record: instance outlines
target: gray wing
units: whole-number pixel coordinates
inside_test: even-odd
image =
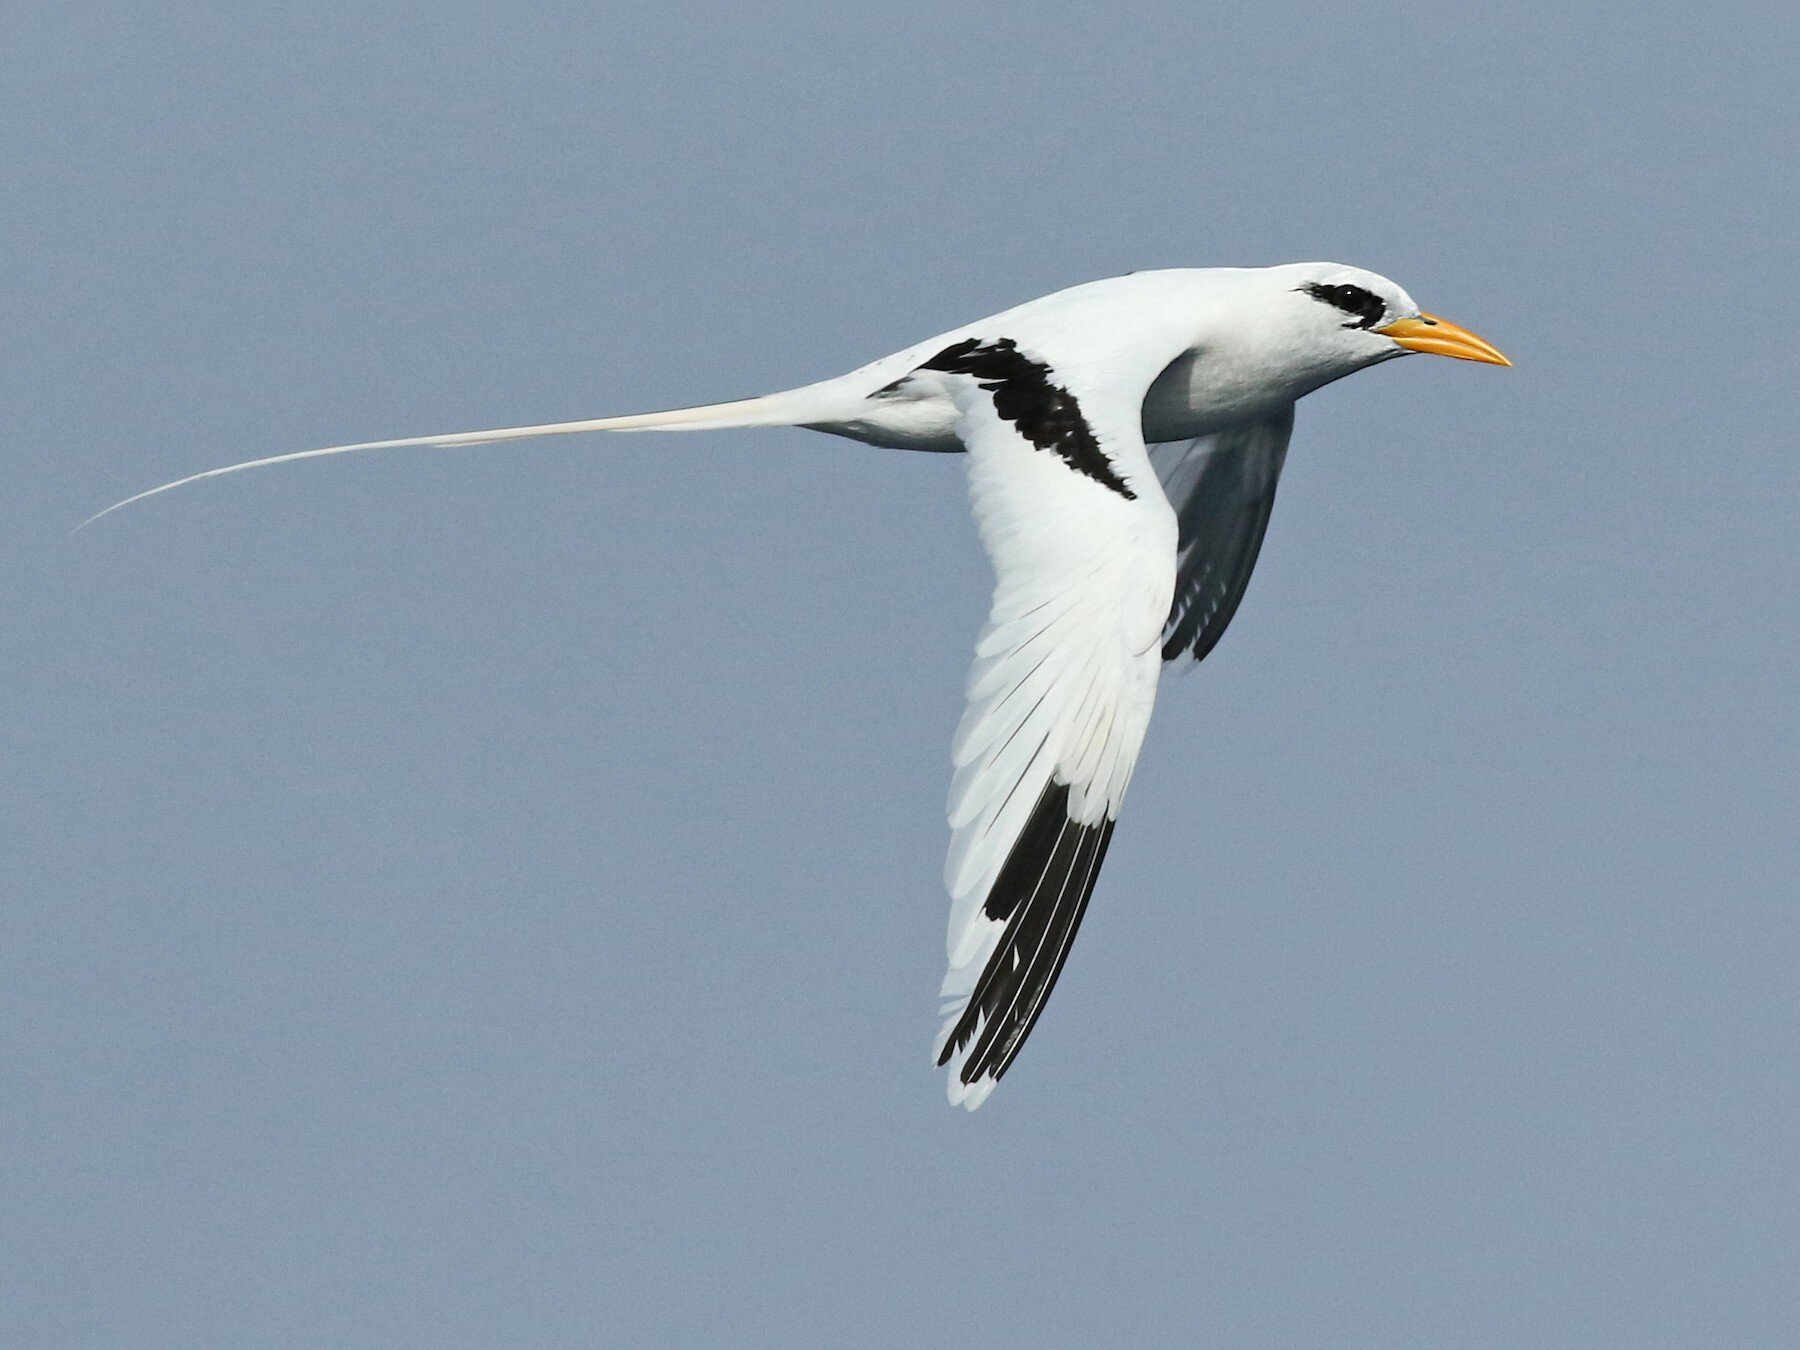
[[[1150,458],[1180,523],[1176,583],[1171,610],[1163,633],[1163,659],[1172,662],[1187,654],[1202,660],[1219,641],[1243,597],[1266,531],[1293,424],[1293,406],[1270,418],[1190,441],[1150,445]]]

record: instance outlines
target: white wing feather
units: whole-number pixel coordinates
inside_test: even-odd
[[[1161,666],[1160,640],[1173,592],[1178,525],[1157,481],[1139,430],[1142,388],[1084,389],[1078,373],[1045,365],[1070,396],[1128,495],[1031,440],[997,411],[992,385],[962,374],[945,377],[959,412],[958,433],[969,452],[970,489],[975,518],[997,574],[992,606],[967,683],[967,707],[953,744],[954,775],[948,805],[952,836],[945,875],[952,900],[944,997],[950,1001],[938,1045],[952,1100],[974,1110],[1010,1064],[1060,969],[1149,723]],[[1023,888],[1010,913],[992,914],[989,904],[1011,863],[1007,893]],[[1025,913],[1031,905],[1061,906],[1053,921]]]

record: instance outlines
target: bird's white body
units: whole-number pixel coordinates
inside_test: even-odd
[[[1363,366],[1406,354],[1394,345],[1349,352],[1323,342],[1305,358],[1280,333],[1244,320],[1268,316],[1270,284],[1292,279],[1295,284],[1324,275],[1348,281],[1387,285],[1371,274],[1329,264],[1300,264],[1268,269],[1173,269],[1138,272],[1078,285],[943,333],[837,377],[760,399],[609,420],[611,430],[700,429],[707,426],[798,425],[888,448],[960,453],[955,404],[941,388],[890,388],[936,351],[974,333],[1001,331],[1032,334],[1048,346],[1078,348],[1099,361],[1129,343],[1166,358],[1142,401],[1142,432],[1148,444],[1186,441],[1274,415],[1307,393]],[[1395,309],[1418,311],[1400,291]]]
[[[938,1063],[949,1068],[950,1099],[974,1109],[1009,1066],[1053,987],[1083,914],[1148,724],[1163,661],[1207,655],[1236,610],[1261,543],[1299,397],[1357,370],[1416,349],[1505,364],[1480,338],[1425,314],[1390,280],[1356,269],[1320,262],[1259,269],[1187,269],[1141,272],[1080,285],[960,327],[831,379],[758,398],[652,414],[334,447],[253,461],[166,484],[119,505],[206,477],[289,460],[400,446],[457,446],[568,432],[802,426],[894,449],[969,452],[971,503],[997,575],[993,602],[969,678],[967,711],[954,739],[947,883],[952,902]]]

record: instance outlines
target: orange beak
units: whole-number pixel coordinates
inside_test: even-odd
[[[1375,331],[1391,338],[1401,346],[1415,351],[1510,367],[1512,363],[1495,347],[1477,335],[1447,320],[1422,312],[1417,318],[1402,319]]]

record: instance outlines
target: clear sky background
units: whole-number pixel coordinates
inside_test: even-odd
[[[948,6],[433,5],[32,5],[10,11],[0,52],[0,446],[3,1247],[0,1344],[24,1347],[998,1346],[1709,1347],[1800,1344],[1800,554],[1795,19],[1789,5]],[[1371,266],[1510,353],[1515,371],[1414,358],[1307,399],[1263,560],[1231,634],[1198,672],[1169,681],[1089,920],[1038,1032],[987,1108],[953,1112],[929,1058],[943,957],[946,750],[989,583],[955,458],[882,452],[793,430],[582,440],[322,461],[201,485],[69,534],[108,501],[201,467],[333,442],[598,415],[745,395],[824,376],[1024,298],[1130,268],[1314,260]]]

